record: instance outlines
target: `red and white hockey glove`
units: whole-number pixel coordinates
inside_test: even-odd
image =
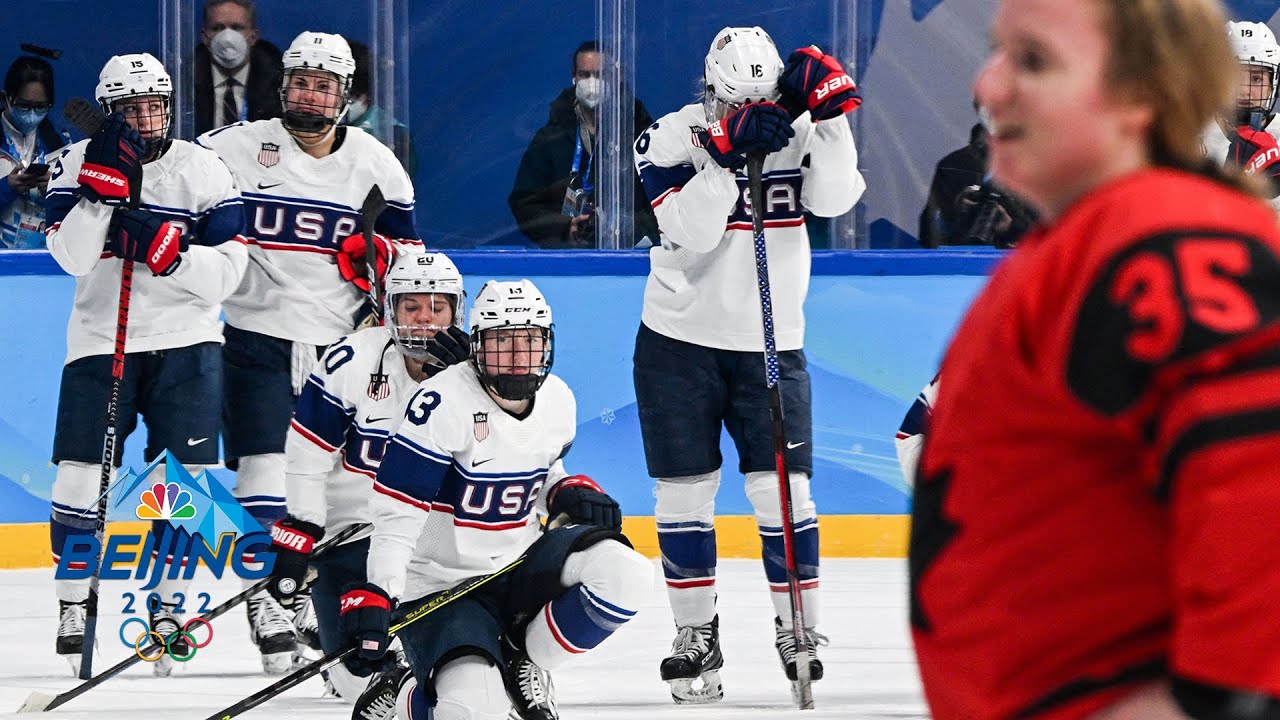
[[[141,168],[145,145],[139,133],[126,122],[120,113],[113,113],[103,123],[87,144],[84,159],[78,175],[81,195],[90,201],[123,206],[129,198],[131,186],[141,181]]]
[[[594,525],[614,530],[620,530],[622,525],[622,514],[618,503],[608,495],[590,478],[584,475],[577,475],[567,477],[551,489],[548,499],[548,517],[554,518],[563,513],[574,523]]]
[[[1272,197],[1280,194],[1280,148],[1275,137],[1264,130],[1257,130],[1248,126],[1239,126],[1232,140],[1227,158],[1241,167],[1247,174],[1258,175],[1269,179],[1273,190]]]
[[[142,209],[115,210],[108,231],[108,247],[115,256],[146,263],[155,276],[166,276],[174,272],[182,261],[181,253],[188,249],[188,239],[181,233],[180,229]]]
[[[297,593],[302,589],[310,557],[316,543],[322,539],[325,533],[324,528],[312,523],[298,519],[290,515],[275,523],[272,529],[272,549],[276,555],[267,591],[286,608],[292,608]]]
[[[862,102],[853,80],[834,57],[824,54],[816,45],[795,50],[788,59],[778,80],[780,95],[779,104],[785,108],[793,119],[807,110],[814,121],[827,120],[856,109]]]
[[[338,269],[342,278],[366,293],[372,293],[367,265],[365,241],[363,234],[355,234],[347,237],[340,243],[337,258]],[[376,258],[376,279],[380,286],[396,253],[389,239],[379,234],[374,234],[374,243]]]

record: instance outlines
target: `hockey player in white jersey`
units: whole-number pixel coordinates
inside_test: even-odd
[[[109,116],[92,138],[71,145],[54,161],[48,195],[47,246],[62,269],[77,279],[67,334],[68,351],[61,381],[53,457],[58,467],[52,494],[51,541],[55,563],[67,545],[94,532],[123,260],[135,260],[118,417],[117,467],[125,440],[135,428],[140,413],[148,428],[148,462],[167,449],[193,473],[217,462],[222,390],[222,302],[238,285],[247,263],[241,201],[232,175],[212,151],[169,136],[173,115],[171,78],[158,60],[146,53],[111,57],[101,71],[95,97]],[[78,670],[83,639],[83,620],[89,580],[55,580],[61,610],[57,649]],[[164,638],[178,630],[171,592],[151,618],[152,627]],[[174,665],[167,655],[152,665],[157,674],[167,674]],[[130,191],[141,190],[139,208],[127,208]],[[187,654],[186,638],[177,638],[172,646],[178,655]]]
[[[907,412],[895,436],[895,450],[904,479],[908,486],[914,486],[915,476],[917,471],[929,420],[938,394],[939,375],[935,375],[928,385],[923,388]]]
[[[659,667],[677,702],[715,702],[723,696],[718,671],[722,664],[716,615],[714,501],[720,480],[719,442],[722,424],[734,439],[762,540],[764,564],[777,620],[776,646],[786,674],[795,681],[795,653],[782,534],[782,521],[763,357],[764,346],[745,165],[748,153],[768,153],[763,168],[764,220],[785,420],[798,566],[807,625],[817,622],[818,547],[816,510],[808,492],[812,465],[810,387],[803,350],[803,302],[808,288],[810,255],[804,212],[833,218],[850,210],[865,188],[845,114],[861,103],[853,82],[836,60],[813,47],[796,50],[784,64],[767,32],[756,28],[725,28],[715,36],[704,62],[705,99],[662,117],[635,142],[637,168],[658,220],[662,242],[650,250],[651,267],[634,356],[634,383],[648,469],[656,481],[656,518],[665,577],[678,631],[670,654]],[[813,655],[812,678],[821,678],[823,665]],[[810,647],[822,639],[809,626]]]
[[[398,717],[433,717],[437,720],[500,720],[512,705],[524,720],[556,718],[544,671],[597,646],[632,617],[651,589],[653,568],[621,535],[620,507],[590,477],[568,476],[562,463],[576,432],[575,401],[565,382],[550,373],[554,347],[551,310],[534,284],[526,281],[486,283],[470,312],[472,360],[446,369],[420,386],[381,461],[370,503],[374,526],[368,557],[368,582],[343,596],[343,619],[358,638],[361,658],[376,659],[386,651],[393,597],[407,608],[470,577],[493,573],[524,554],[524,562],[508,573],[405,627],[398,635],[413,669],[398,693]],[[539,516],[546,514],[576,523],[540,534]]]
[[[311,549],[323,539],[355,524],[369,522],[367,502],[386,441],[405,413],[405,406],[423,379],[470,356],[470,344],[463,326],[463,279],[451,259],[440,253],[405,253],[399,256],[385,278],[385,325],[364,329],[331,345],[302,390],[287,441],[287,514],[273,529],[276,557],[269,591],[287,608],[293,609],[295,593],[302,587],[309,563],[316,572],[310,595],[318,620],[320,649],[327,655],[354,642],[339,626],[339,598],[344,585],[366,583],[367,531],[311,560]],[[357,676],[340,664],[329,671],[328,679],[337,694],[353,704],[368,684],[368,674]]]
[[[197,142],[216,151],[229,166],[243,192],[250,262],[241,285],[226,303],[225,349],[226,383],[224,437],[228,467],[237,471],[236,496],[265,528],[285,515],[285,445],[295,398],[325,346],[352,332],[366,308],[370,284],[366,275],[360,209],[369,190],[377,184],[388,204],[376,223],[379,279],[395,251],[388,238],[419,247],[413,220],[413,192],[409,179],[392,152],[363,130],[339,124],[350,103],[350,86],[355,67],[347,42],[339,35],[303,32],[283,54],[282,118],[232,124],[203,134]],[[287,615],[276,600],[261,592],[247,603],[254,635],[269,674],[288,671],[296,641]]]
[[[1280,46],[1270,28],[1262,22],[1227,22],[1226,30],[1239,66],[1240,80],[1237,86],[1237,101],[1232,115],[1221,118],[1206,129],[1201,138],[1208,157],[1219,163],[1242,168],[1245,172],[1265,178],[1270,186],[1269,195],[1273,207],[1280,211],[1280,146],[1277,142],[1280,129],[1275,123],[1275,107],[1280,76]]]

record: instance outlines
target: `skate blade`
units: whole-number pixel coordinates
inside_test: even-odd
[[[42,712],[54,701],[56,696],[37,691],[31,693],[17,712],[22,713]]]
[[[80,671],[82,656],[79,652],[75,654],[70,654],[62,655],[68,662],[74,677],[78,678]]]
[[[177,663],[165,654],[152,663],[153,677],[168,677],[172,675]]]
[[[261,655],[262,664],[264,673],[270,676],[278,676],[287,674],[293,670],[294,664],[294,652],[286,652],[267,654]]]
[[[723,699],[723,691],[718,669],[704,672],[699,678],[679,678],[668,681],[673,699],[676,704],[706,704],[718,702]],[[695,687],[694,682],[699,680],[699,685]]]

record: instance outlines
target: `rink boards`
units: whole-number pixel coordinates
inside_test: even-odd
[[[806,306],[806,348],[812,379],[814,416],[814,497],[821,515],[822,554],[828,557],[899,557],[905,554],[909,493],[897,465],[892,438],[911,400],[934,373],[947,338],[1000,255],[982,249],[949,251],[823,252],[814,254],[813,277]],[[656,553],[651,482],[645,470],[631,377],[631,360],[647,271],[647,257],[642,252],[598,253],[477,251],[451,253],[466,278],[468,297],[473,297],[485,280],[529,278],[541,289],[552,306],[556,324],[555,372],[571,386],[578,401],[578,434],[566,464],[570,471],[591,475],[618,499],[628,517],[627,531],[643,552]],[[49,564],[47,519],[54,469],[49,460],[74,282],[42,251],[0,253],[0,289],[10,308],[0,316],[0,333],[11,340],[0,349],[0,363],[8,379],[0,396],[0,567],[35,567]],[[757,556],[760,548],[728,435],[721,440],[726,469],[717,501],[717,536],[723,556]],[[141,469],[144,439],[136,434],[125,443],[124,466]],[[216,471],[221,481],[233,482],[233,473]],[[127,510],[112,521],[137,520]]]

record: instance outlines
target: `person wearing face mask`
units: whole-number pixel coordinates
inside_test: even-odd
[[[197,135],[233,122],[278,118],[282,112],[278,92],[283,76],[282,53],[277,46],[260,37],[256,21],[256,10],[253,0],[209,0],[205,5],[201,44],[195,48],[195,131]]]
[[[352,77],[351,88],[351,103],[342,124],[357,127],[376,136],[384,122],[390,121],[393,135],[392,149],[411,178],[416,174],[416,164],[412,139],[406,126],[392,116],[388,118],[385,110],[373,103],[371,79],[371,61],[369,48],[365,44],[355,41],[348,41],[355,64],[355,71]]]
[[[48,162],[69,139],[57,131],[47,117],[54,98],[53,69],[45,59],[22,55],[11,64],[4,79],[4,109],[0,116],[0,172],[5,176],[0,182],[0,249],[40,249],[45,247],[45,193],[49,179]]]
[[[594,189],[599,172],[593,163],[597,133],[597,109],[603,94],[601,75],[602,58],[597,41],[587,41],[578,46],[572,57],[572,85],[562,91],[551,104],[548,123],[536,133],[523,155],[508,202],[521,232],[542,248],[591,248],[596,246]],[[635,186],[634,240],[638,242],[647,237],[655,242],[658,236],[656,220],[638,181]],[[634,131],[638,137],[654,120],[638,98],[635,102]],[[627,171],[626,157],[618,171]]]

